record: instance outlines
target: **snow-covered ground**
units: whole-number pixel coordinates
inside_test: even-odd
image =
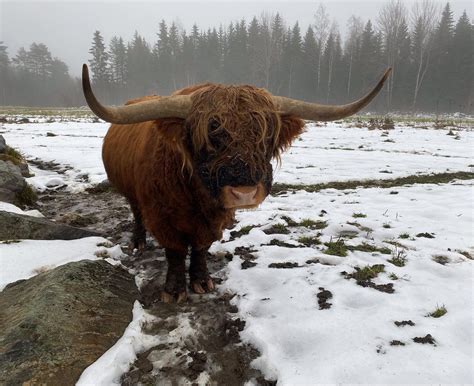
[[[83,239],[73,240],[17,240],[9,241],[0,244],[0,292],[9,283],[23,279],[27,279],[41,272],[47,271],[57,266],[71,262],[87,259],[94,260],[98,258],[97,256],[107,251],[107,256],[118,258],[121,254],[118,247],[107,248],[103,246],[111,243],[101,237],[88,237]]]
[[[241,338],[257,347],[261,355],[253,364],[269,379],[277,379],[279,385],[306,385],[320,383],[473,383],[473,266],[474,244],[473,221],[473,180],[436,185],[418,185],[385,189],[324,190],[316,193],[301,191],[270,197],[256,210],[240,212],[235,230],[253,227],[248,233],[231,241],[231,233],[227,230],[223,242],[215,242],[212,252],[235,252],[235,247],[248,247],[255,258],[255,266],[242,270],[243,260],[236,255],[227,268],[227,279],[218,289],[236,294],[233,300],[240,310],[237,316],[247,322]],[[419,129],[400,127],[385,134],[378,130],[372,131],[335,124],[319,127],[309,124],[306,132],[282,158],[282,166],[275,174],[275,180],[282,183],[307,184],[322,182],[389,178],[446,171],[473,171],[474,131],[461,130],[458,137],[448,136],[448,130]],[[62,174],[33,168],[32,184],[43,190],[58,178],[74,192],[106,178],[100,158],[100,146],[108,124],[84,122],[57,123],[5,124],[2,130],[7,143],[20,149],[29,158],[37,158],[73,167]],[[135,351],[143,348],[139,321],[147,317],[137,308],[134,313],[137,317],[118,346],[100,360],[88,375],[102,373],[104,382],[115,382],[133,357],[128,350],[123,351],[123,342],[133,342]],[[35,249],[35,258],[20,260],[22,266],[4,270],[3,262],[1,287],[12,281],[31,276],[42,266],[61,264],[47,260],[52,250],[40,247],[42,242],[23,241],[16,244],[0,244],[0,255],[11,257]],[[349,276],[355,269],[382,263],[385,269],[364,288]],[[388,253],[347,250],[347,256],[328,255],[325,243],[342,242],[347,247],[369,244]],[[84,254],[93,259],[99,241],[84,239]],[[318,294],[331,293],[329,309],[320,309]],[[263,231],[276,224],[282,224],[288,234],[267,234]],[[308,218],[319,223],[318,228],[288,224],[289,219],[296,223]],[[316,237],[321,243],[303,247],[301,237]],[[448,313],[438,318],[426,315],[444,306]],[[426,337],[427,333],[432,336],[434,344],[417,343],[412,339]],[[78,256],[65,254],[66,248],[57,244],[59,256],[73,260]],[[269,245],[274,239],[299,247]],[[293,263],[284,268],[268,267],[274,263]],[[411,321],[414,325],[396,326],[394,322]],[[390,262],[394,257],[405,264],[399,267]],[[126,359],[113,367],[115,355]],[[393,289],[393,293],[381,292],[380,288]]]
[[[242,271],[242,260],[236,258],[230,263],[224,289],[237,294],[234,299],[241,316],[248,324],[241,337],[259,349],[262,355],[254,364],[270,378],[276,379],[283,385],[304,385],[316,383],[472,383],[472,336],[473,278],[472,261],[459,253],[467,251],[473,255],[474,234],[473,229],[472,182],[439,186],[431,185],[397,188],[398,194],[392,196],[387,189],[360,189],[349,192],[329,190],[315,194],[302,191],[290,196],[268,198],[258,211],[240,213],[238,217],[242,225],[266,224],[252,229],[249,234],[229,243],[215,244],[212,251],[234,251],[235,246],[247,246],[254,250],[257,266]],[[343,231],[352,236],[344,242],[348,245],[368,244],[391,249],[388,254],[353,251],[345,257],[327,255],[325,245],[301,248],[290,248],[264,245],[275,239],[296,245],[298,238],[323,233],[319,237],[322,243],[336,240]],[[373,281],[378,284],[393,283],[394,293],[386,293],[357,285],[355,279],[348,280],[341,273],[375,264],[385,264],[385,271]],[[298,222],[304,218],[327,221],[327,228],[316,231],[301,227],[292,227],[288,235],[267,235],[262,230],[275,223],[286,223],[282,215]],[[332,292],[331,309],[319,309],[317,295],[322,289]],[[416,343],[411,339],[432,334],[437,346]],[[388,262],[402,250],[406,259],[405,266],[400,267]],[[290,269],[269,268],[269,263],[297,262],[297,267]],[[438,307],[445,306],[448,312],[441,318],[426,317]],[[412,320],[416,326],[396,327],[394,321]],[[390,346],[395,339],[403,342],[406,346]],[[445,256],[445,266],[436,261],[437,256]],[[433,234],[434,238],[415,237],[423,233]],[[409,239],[399,239],[400,234],[409,234]],[[361,218],[353,218],[354,213],[367,215]],[[320,218],[321,209],[327,212]],[[361,226],[347,225],[356,222]]]
[[[459,131],[459,140],[454,136],[447,136],[448,130],[426,130],[403,127],[388,131],[388,135],[379,130],[345,127],[341,124],[330,123],[325,126],[317,127],[313,124],[308,124],[305,132],[282,157],[282,168],[276,168],[274,177],[276,182],[296,184],[312,184],[322,182],[373,179],[387,179],[423,173],[454,171],[473,171],[472,148],[474,148],[474,130]],[[96,183],[106,178],[101,159],[102,139],[109,125],[105,123],[75,122],[55,122],[51,123],[4,124],[4,136],[11,146],[20,148],[27,158],[39,158],[44,161],[53,161],[73,168],[60,176],[33,168],[36,176],[29,181],[39,189],[44,189],[46,184],[57,185],[63,182],[74,191],[84,186],[85,175],[91,183]]]

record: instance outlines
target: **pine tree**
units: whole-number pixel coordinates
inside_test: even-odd
[[[17,52],[16,56],[12,59],[12,62],[16,65],[17,69],[24,72],[28,72],[28,54],[24,47],[21,47]]]
[[[29,51],[27,54],[27,59],[28,63],[29,71],[43,80],[51,76],[51,69],[52,57],[50,52],[46,45],[41,43],[32,43]]]
[[[271,32],[270,52],[271,64],[269,78],[269,90],[276,94],[280,94],[282,86],[282,67],[281,63],[284,43],[285,35],[285,24],[278,12],[277,14],[272,17],[270,28]]]
[[[7,47],[8,46],[4,45],[3,41],[0,41],[0,71],[6,70],[6,69],[9,65],[9,59],[8,54]]]
[[[182,69],[183,85],[186,86],[196,83],[195,79],[194,52],[194,46],[190,37],[183,33],[182,38],[182,46],[179,58],[179,60]]]
[[[109,55],[106,49],[103,38],[99,30],[95,30],[93,37],[92,45],[89,52],[92,56],[92,60],[89,60],[92,77],[93,81],[98,85],[98,88],[104,89],[107,85],[110,79],[109,64],[108,66]]]
[[[224,81],[228,83],[234,83],[241,84],[245,82],[249,69],[249,63],[247,49],[247,30],[245,21],[243,19],[242,21],[234,24],[230,24],[227,35],[227,47],[226,54],[224,58]]]
[[[210,31],[207,31],[207,33],[201,33],[197,41],[196,54],[196,71],[197,79],[196,77],[198,83],[204,82],[209,80],[210,76],[210,65],[211,67],[210,59],[208,55],[209,45],[209,39]]]
[[[248,32],[248,46],[249,68],[249,77],[248,79],[250,83],[260,86],[264,86],[262,66],[263,63],[262,58],[259,54],[261,47],[261,43],[260,26],[258,21],[255,16],[251,21],[249,25]]]
[[[168,32],[168,28],[165,20],[162,20],[159,25],[158,39],[155,44],[153,50],[153,54],[155,58],[156,64],[157,75],[157,79],[159,83],[160,90],[163,92],[168,92],[172,90],[171,83],[171,75],[172,57],[169,37]]]
[[[207,54],[209,66],[209,75],[207,80],[213,82],[219,82],[221,78],[221,50],[222,50],[219,37],[218,31],[214,28],[208,32],[207,45]]]
[[[111,39],[109,51],[110,53],[110,59],[111,79],[116,85],[121,86],[125,86],[126,76],[126,62],[127,58],[126,53],[126,47],[122,38],[115,36]]]
[[[270,84],[272,68],[275,64],[272,57],[273,53],[273,40],[271,28],[271,16],[262,12],[258,21],[258,40],[257,45],[255,48],[255,54],[258,58],[260,77],[261,75],[261,82],[257,83],[270,90]]]
[[[415,76],[412,70],[411,47],[411,41],[406,21],[403,19],[400,24],[396,44],[397,49],[394,64],[397,69],[396,75],[396,79],[394,80],[393,89],[394,108],[404,111],[410,110],[411,104],[411,98],[407,97],[412,95],[412,78]]]
[[[452,97],[454,101],[453,111],[473,112],[473,86],[474,80],[473,76],[474,72],[474,29],[469,20],[465,10],[455,26],[451,47],[451,65],[454,70],[452,73],[452,88],[453,92]]]
[[[288,29],[287,35],[285,39],[286,43],[284,46],[282,58],[285,71],[286,88],[285,95],[292,97],[297,97],[303,84],[302,80],[303,76],[301,62],[302,64],[302,41],[300,29],[298,22],[296,22],[292,29]]]
[[[452,47],[452,43],[454,32],[453,26],[454,24],[452,12],[449,3],[447,3],[442,13],[442,15],[434,34],[433,61],[433,71],[429,80],[430,86],[427,90],[427,98],[431,99],[431,105],[435,107],[436,111],[440,110],[448,110],[453,104],[453,91],[452,87],[453,71],[451,60]]]
[[[171,77],[170,82],[173,90],[177,89],[179,84],[178,79],[180,69],[178,60],[180,55],[180,40],[179,31],[177,26],[174,21],[169,28],[169,38],[170,60],[171,64],[170,77]]]
[[[9,91],[9,85],[10,81],[9,77],[10,69],[10,62],[7,49],[7,46],[3,44],[3,41],[0,41],[0,101],[2,105],[6,105],[7,95]]]
[[[157,80],[158,74],[156,69],[154,69],[154,57],[148,44],[145,39],[136,32],[135,32],[134,37],[127,47],[127,84],[132,95],[139,96],[148,95],[154,93],[157,88]],[[162,95],[166,93],[166,91],[161,91]]]

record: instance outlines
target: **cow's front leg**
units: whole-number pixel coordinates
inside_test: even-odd
[[[196,293],[202,294],[213,291],[215,288],[213,281],[208,271],[207,266],[207,262],[208,248],[197,250],[192,247],[191,255],[191,259],[189,268],[190,284],[191,289]]]
[[[142,216],[139,208],[137,204],[130,201],[130,205],[133,213],[134,219],[134,226],[132,235],[131,246],[132,250],[136,249],[140,252],[145,251],[146,243],[146,232],[145,228],[143,224]]]
[[[167,248],[165,249],[168,268],[164,289],[161,294],[161,300],[166,303],[171,303],[175,302],[179,303],[185,301],[187,298],[186,286],[185,265],[186,252],[180,252]]]

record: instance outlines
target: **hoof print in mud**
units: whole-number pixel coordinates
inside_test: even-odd
[[[188,378],[192,380],[196,379],[206,368],[207,356],[205,352],[199,352],[193,351],[188,354],[188,356],[192,361],[188,364],[187,373]]]
[[[224,329],[226,340],[229,343],[237,343],[240,341],[240,337],[239,332],[243,331],[245,327],[245,321],[244,321],[239,318],[235,319],[230,319],[226,321],[224,325]]]
[[[139,301],[143,304],[146,309],[150,307],[161,299],[162,287],[161,283],[157,280],[152,280],[140,288],[139,293]]]

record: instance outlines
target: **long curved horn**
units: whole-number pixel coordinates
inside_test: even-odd
[[[96,98],[91,88],[88,67],[85,63],[82,69],[82,85],[85,98],[92,111],[100,118],[108,122],[120,124],[127,124],[136,123],[153,120],[161,118],[169,118],[173,117],[180,118],[186,118],[191,108],[191,99],[189,95],[166,96],[151,100],[129,105],[117,107],[110,107],[102,105]]]
[[[294,115],[306,120],[319,121],[330,121],[344,118],[354,114],[363,108],[379,93],[391,71],[391,68],[388,68],[381,79],[371,92],[360,99],[352,103],[344,105],[324,105],[316,104],[279,96],[274,96],[273,99],[281,113]]]

